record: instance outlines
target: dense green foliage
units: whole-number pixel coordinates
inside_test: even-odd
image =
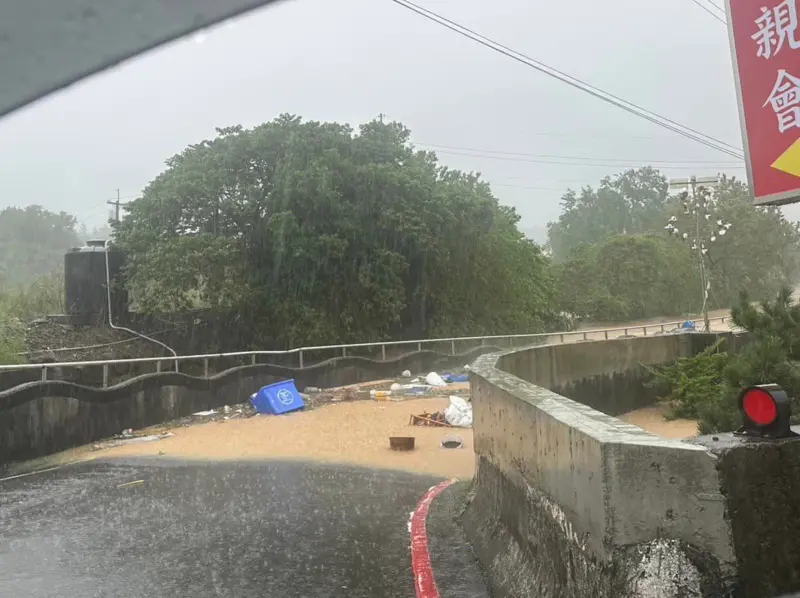
[[[261,342],[274,345],[375,340],[403,336],[496,333],[542,330],[553,317],[553,285],[543,251],[519,233],[515,210],[500,205],[480,176],[441,167],[433,153],[414,150],[408,130],[399,124],[368,123],[355,130],[337,123],[302,122],[298,117],[285,115],[248,131],[238,126],[219,130],[217,137],[191,146],[168,161],[166,170],[147,186],[141,198],[128,205],[126,216],[115,230],[116,241],[130,252],[129,287],[140,309],[157,312],[199,305],[239,310],[261,333]]]
[[[669,403],[673,417],[698,418],[700,433],[710,433],[732,431],[740,425],[741,420],[738,408],[738,398],[742,389],[752,385],[774,383],[781,385],[791,397],[797,397],[800,390],[800,303],[792,299],[791,289],[783,287],[774,298],[755,305],[745,293],[731,312],[734,323],[749,334],[748,341],[742,349],[734,353],[721,352],[721,348],[716,345],[696,356],[680,360],[671,366],[660,368],[654,372],[653,382],[664,391],[663,400]],[[793,413],[800,413],[796,398]]]
[[[63,267],[65,250],[80,244],[76,228],[76,218],[64,212],[54,213],[32,204],[24,208],[8,207],[0,210],[0,363],[15,363],[21,360],[19,353],[23,350],[26,321],[51,313],[63,312]]]
[[[661,398],[669,405],[668,418],[678,418],[697,419],[702,405],[718,394],[721,385],[724,381],[724,371],[729,362],[729,354],[724,351],[724,340],[712,345],[696,356],[680,359],[671,365],[659,368],[648,368],[652,376],[649,384],[663,393]]]
[[[76,228],[77,221],[75,217],[64,212],[54,213],[34,204],[24,208],[10,207],[0,210],[0,289],[7,289],[28,283],[40,277],[48,275],[63,265],[65,251],[80,244]]]
[[[50,274],[39,278],[29,284],[19,285],[13,288],[0,290],[0,364],[16,363],[23,361],[20,354],[24,348],[25,323],[47,314],[62,313],[64,302],[63,271],[57,270]]]
[[[561,308],[582,318],[598,321],[618,321],[689,312],[696,306],[700,292],[697,274],[689,249],[685,246],[670,239],[653,235],[613,235],[596,244],[579,246],[567,260],[554,266]]]
[[[663,228],[663,214],[668,201],[668,180],[651,166],[635,170],[629,170],[617,176],[604,178],[597,189],[585,187],[579,192],[568,190],[562,198],[562,213],[557,221],[548,224],[549,241],[555,262],[565,261],[579,248],[597,244],[615,235],[646,233]]]
[[[753,299],[764,299],[774,295],[782,285],[797,278],[800,271],[800,234],[796,224],[789,223],[777,209],[753,207],[746,187],[738,181],[723,178],[716,193],[714,208],[709,219],[698,219],[686,210],[680,198],[667,196],[667,180],[649,167],[605,179],[597,190],[586,187],[578,194],[570,190],[563,198],[564,211],[558,221],[548,226],[561,308],[582,318],[598,321],[611,321],[698,312],[702,305],[703,288],[700,281],[698,253],[691,248],[691,238],[709,239],[704,259],[710,286],[710,304],[716,308],[733,305],[741,289],[749,289]],[[666,234],[664,227],[671,217],[679,230],[687,234],[688,240]],[[717,220],[731,223],[729,234],[716,235]]]

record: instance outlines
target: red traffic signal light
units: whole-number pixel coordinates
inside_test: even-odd
[[[797,435],[790,430],[791,402],[786,392],[778,384],[766,384],[745,388],[739,396],[739,406],[743,424],[738,433],[745,435],[770,438],[784,438]]]

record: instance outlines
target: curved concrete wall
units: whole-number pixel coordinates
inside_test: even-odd
[[[480,357],[473,366],[471,377],[477,471],[473,499],[465,514],[465,524],[498,596],[575,597],[722,596],[735,585],[736,562],[713,453],[700,446],[662,439],[547,388],[579,388],[582,380],[638,374],[642,364],[668,363],[716,340],[715,335],[671,335],[544,346]],[[616,411],[612,399],[608,411]]]
[[[406,368],[416,372],[459,367],[485,352],[498,351],[497,347],[486,346],[458,355],[450,355],[429,351],[417,351],[385,362],[359,357],[336,358],[304,368],[290,368],[269,364],[263,364],[233,368],[209,378],[170,372],[142,375],[105,389],[84,386],[64,381],[31,382],[0,392],[0,464],[41,456],[109,437],[127,428],[139,429],[203,410],[245,402],[249,396],[263,386],[277,381],[293,378],[301,391],[308,386],[326,388],[396,376]]]

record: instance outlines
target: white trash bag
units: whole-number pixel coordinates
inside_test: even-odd
[[[434,372],[430,372],[425,378],[427,384],[436,387],[440,387],[447,386],[447,384],[438,373]]]
[[[455,396],[450,396],[450,405],[446,408],[444,413],[446,422],[453,426],[464,428],[471,428],[473,423],[473,413],[471,404],[463,398]]]

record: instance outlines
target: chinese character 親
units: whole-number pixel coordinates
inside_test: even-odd
[[[785,0],[771,9],[761,7],[762,15],[755,20],[758,31],[750,37],[758,44],[757,56],[768,59],[781,50],[786,42],[792,50],[800,48],[800,39],[798,39],[798,24],[796,0]]]
[[[769,96],[762,107],[765,107],[770,104],[778,119],[778,129],[782,133],[793,127],[800,128],[800,78],[791,75],[784,68],[778,71],[776,82]]]

